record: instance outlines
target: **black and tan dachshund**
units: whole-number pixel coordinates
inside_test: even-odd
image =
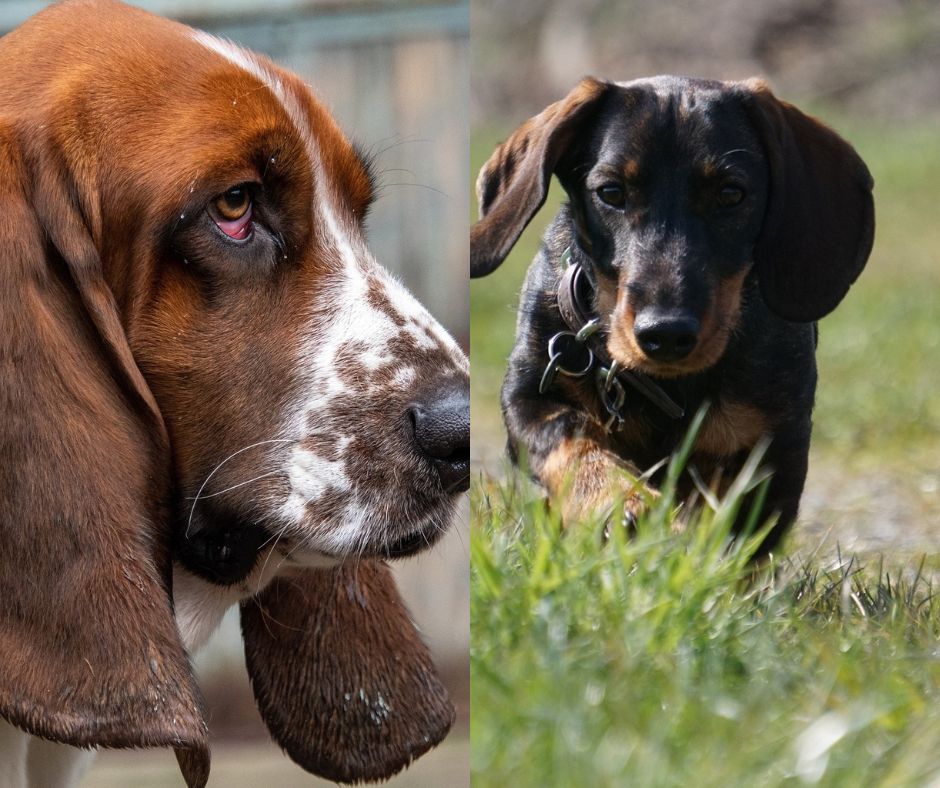
[[[677,449],[699,407],[710,404],[692,453],[686,489],[691,492],[695,470],[706,483],[727,484],[760,440],[770,439],[763,463],[772,471],[763,513],[779,517],[760,548],[768,553],[796,516],[806,474],[816,379],[816,321],[836,307],[867,262],[874,235],[873,181],[867,168],[851,146],[830,129],[775,96],[761,80],[731,83],[659,76],[622,84],[586,78],[568,95],[519,127],[493,154],[478,176],[477,193],[482,217],[471,232],[471,277],[485,276],[500,265],[543,202],[553,173],[569,196],[548,230],[527,276],[521,298],[517,337],[501,397],[512,457],[525,453],[532,472],[552,495],[566,491],[565,519],[609,507],[618,493],[627,494],[627,519],[643,504],[620,467],[639,474]]]

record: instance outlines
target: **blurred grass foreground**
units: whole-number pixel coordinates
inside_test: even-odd
[[[685,528],[678,528],[674,486],[684,461],[681,451],[672,461],[660,497],[640,519],[633,539],[617,528],[605,543],[601,521],[581,521],[565,532],[540,495],[516,477],[502,483],[481,482],[474,487],[471,584],[472,784],[481,786],[610,785],[925,785],[940,778],[940,663],[937,659],[940,607],[924,565],[893,571],[878,561],[862,567],[848,557],[823,568],[816,559],[777,559],[756,568],[750,561],[764,531],[732,540],[729,533],[745,493],[760,482],[756,455],[721,501],[706,504]]]

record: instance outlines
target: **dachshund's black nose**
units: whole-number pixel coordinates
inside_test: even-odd
[[[439,474],[442,486],[448,492],[461,492],[469,489],[469,457],[470,435],[469,388],[465,379],[444,383],[427,391],[418,402],[412,402],[407,411],[412,424],[415,442],[421,451],[431,462]]]
[[[634,335],[641,350],[651,359],[662,362],[672,362],[680,360],[688,356],[697,345],[700,328],[700,322],[694,318],[679,315],[649,314],[640,313],[636,318],[634,325]]]

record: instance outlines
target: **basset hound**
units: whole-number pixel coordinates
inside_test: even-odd
[[[453,709],[384,561],[426,549],[442,534],[469,480],[468,359],[424,308],[376,262],[365,244],[363,223],[375,194],[368,160],[347,140],[329,113],[296,76],[231,43],[111,0],[76,0],[48,8],[0,41],[0,770],[3,787],[71,785],[81,773],[88,747],[173,747],[188,786],[203,786],[209,771],[207,723],[187,654],[204,643],[228,607],[239,605],[251,688],[272,735],[293,760],[310,771],[344,783],[386,778],[441,741],[452,723]]]
[[[762,80],[731,83],[661,75],[622,83],[586,78],[567,95],[518,127],[484,164],[476,184],[482,219],[471,229],[471,277],[484,276],[497,269],[544,202],[553,173],[569,197],[546,232],[521,295],[516,342],[501,395],[512,457],[525,456],[534,475],[561,503],[569,522],[593,513],[630,527],[666,475],[664,460],[678,450],[701,408],[709,407],[678,488],[686,499],[706,485],[725,490],[758,446],[773,478],[742,507],[734,531],[750,527],[753,508],[764,493],[762,522],[776,516],[756,554],[769,553],[796,517],[806,475],[816,383],[816,322],[837,306],[864,268],[872,248],[875,223],[872,176],[854,148],[830,128],[774,95]],[[650,487],[640,490],[639,477],[646,474]]]

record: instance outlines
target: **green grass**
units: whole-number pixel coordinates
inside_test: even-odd
[[[482,474],[472,485],[472,784],[481,786],[654,785],[736,786],[741,785],[922,786],[940,778],[940,606],[929,585],[940,560],[900,555],[841,557],[795,533],[801,550],[756,574],[747,564],[748,543],[727,550],[728,509],[707,513],[684,533],[672,533],[669,498],[641,522],[637,538],[600,544],[600,523],[586,522],[562,532],[537,490],[514,474],[495,471],[500,480]],[[879,495],[911,502],[920,519],[892,526],[923,532],[933,545],[940,502],[940,298],[940,140],[934,125],[884,127],[845,117],[834,124],[858,149],[876,177],[876,246],[867,268],[840,308],[820,323],[819,376],[811,466],[839,490],[860,488],[866,520],[888,519],[891,501],[865,501],[865,479],[881,482]],[[499,456],[504,438],[497,393],[513,338],[517,292],[542,230],[562,197],[556,186],[546,206],[499,272],[471,285],[472,408],[474,453],[491,461]],[[471,156],[476,170],[505,130],[476,135]],[[832,519],[851,532],[853,514],[824,508],[814,516]]]
[[[757,541],[740,540],[729,547],[728,529],[738,501],[734,495],[679,534],[673,533],[673,502],[668,495],[639,524],[635,539],[616,533],[602,546],[600,523],[587,521],[563,532],[539,495],[522,482],[474,485],[471,560],[472,781],[475,786],[554,786],[923,785],[940,773],[940,662],[936,659],[940,604],[918,566],[900,576],[878,564],[863,568],[848,560],[828,570],[813,562],[779,561],[755,571],[747,561]]]
[[[899,129],[872,129],[846,123],[843,129],[865,158],[874,174],[877,223],[875,247],[869,265],[850,294],[834,313],[822,321],[819,347],[820,385],[816,414],[815,444],[829,454],[865,454],[880,464],[887,454],[896,457],[926,451],[936,457],[940,436],[940,285],[940,224],[935,217],[940,194],[940,138],[934,125]]]

